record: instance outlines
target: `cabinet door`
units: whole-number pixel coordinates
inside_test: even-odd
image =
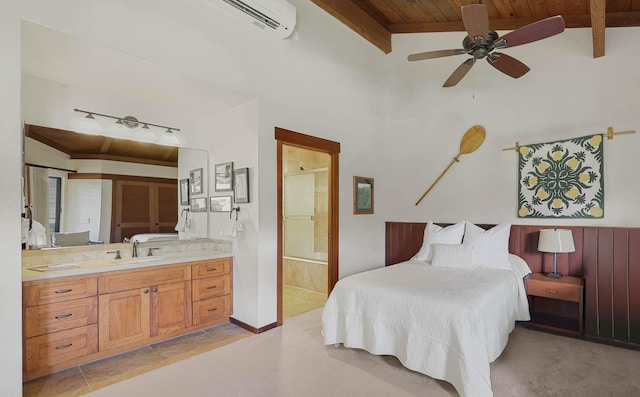
[[[175,227],[178,220],[177,215],[178,201],[178,190],[177,183],[169,184],[163,184],[159,183],[155,185],[156,190],[157,204],[156,209],[155,232],[162,233],[175,233]]]
[[[155,190],[153,184],[145,182],[141,182],[122,180],[117,180],[115,184],[113,197],[114,219],[112,238],[111,242],[122,242],[124,237],[129,238],[134,234],[154,232],[154,209],[151,204],[155,202]]]
[[[123,238],[129,238],[133,235],[141,233],[175,232],[174,228],[178,217],[178,199],[177,182],[172,183],[149,182],[122,180],[117,180],[114,184],[113,198],[112,243],[122,242]]]
[[[150,335],[153,337],[188,327],[191,323],[190,292],[190,282],[181,282],[151,287],[151,326]]]
[[[112,349],[130,345],[139,345],[143,344],[150,334],[150,326],[149,322],[150,314],[150,288],[143,288],[126,291],[102,295],[99,296],[99,347],[100,351]]]

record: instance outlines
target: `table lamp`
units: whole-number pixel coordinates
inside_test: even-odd
[[[557,272],[557,253],[574,252],[575,250],[574,243],[571,230],[565,229],[544,229],[540,231],[539,240],[538,251],[552,253],[554,254],[553,267],[553,272],[545,274],[547,277],[556,278],[560,278],[563,276]]]

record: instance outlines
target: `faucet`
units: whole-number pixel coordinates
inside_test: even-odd
[[[141,243],[137,240],[134,240],[132,244],[132,257],[138,257],[138,248],[140,244]]]
[[[107,254],[110,254],[115,253],[116,255],[114,259],[119,260],[117,259],[121,259],[120,250],[115,250],[113,251],[107,251]]]

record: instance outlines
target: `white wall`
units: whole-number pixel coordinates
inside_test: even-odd
[[[635,49],[640,38],[640,28],[607,28],[606,56],[596,59],[591,56],[591,29],[569,29],[561,34],[541,41],[503,50],[529,66],[532,70],[517,81],[501,73],[483,61],[476,64],[468,75],[454,88],[440,87],[451,72],[468,57],[460,56],[407,63],[406,56],[412,53],[445,48],[459,48],[463,34],[415,34],[394,36],[393,53],[388,57],[389,78],[387,84],[388,125],[380,140],[381,155],[388,166],[384,181],[377,181],[378,191],[395,204],[384,207],[386,218],[394,220],[454,222],[464,218],[481,223],[497,223],[630,226],[640,226],[640,213],[636,204],[640,189],[635,177],[639,166],[634,162],[640,149],[640,134],[617,137],[604,143],[605,219],[569,220],[517,219],[517,156],[514,151],[504,152],[502,148],[513,147],[516,141],[528,144],[559,140],[606,132],[608,125],[617,130],[640,130],[640,114],[637,108],[640,101],[640,70],[637,66],[640,56]],[[483,125],[488,133],[484,143],[475,153],[463,155],[417,208],[415,202],[458,153],[460,140],[469,127],[478,124]]]
[[[234,239],[234,260],[233,273],[234,277],[233,294],[234,318],[249,324],[257,324],[260,312],[268,311],[272,319],[274,307],[269,301],[262,302],[260,296],[260,277],[262,263],[259,257],[258,244],[258,203],[260,193],[256,187],[259,174],[257,166],[258,160],[258,100],[253,100],[216,116],[212,121],[211,130],[212,134],[226,137],[222,139],[213,139],[208,141],[208,148],[211,158],[211,169],[215,164],[233,161],[235,168],[249,168],[249,184],[250,202],[232,205],[241,208],[237,219],[242,223],[243,229]],[[211,238],[227,238],[233,225],[229,213],[209,212]],[[233,195],[233,192],[215,192],[215,178],[212,172],[210,179],[210,196],[217,196]]]

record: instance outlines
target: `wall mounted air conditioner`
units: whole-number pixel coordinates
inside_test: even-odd
[[[284,39],[292,34],[296,23],[296,8],[285,0],[208,0],[212,3],[217,5],[242,20],[247,21],[264,30],[269,31]]]

